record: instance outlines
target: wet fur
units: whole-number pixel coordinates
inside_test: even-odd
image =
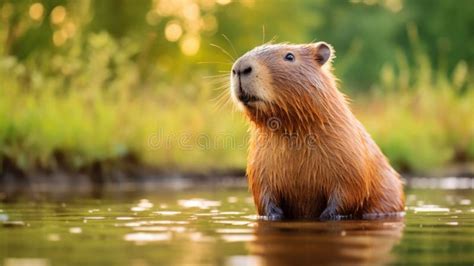
[[[265,69],[269,86],[264,89],[272,96],[271,100],[245,107],[244,111],[251,121],[251,137],[249,150],[247,171],[248,181],[259,215],[265,215],[271,219],[292,218],[309,218],[336,219],[342,215],[357,217],[372,213],[389,213],[403,211],[404,207],[402,184],[399,176],[392,168],[385,157],[365,129],[352,113],[343,94],[337,88],[336,80],[331,70],[332,51],[330,60],[323,65],[319,64],[318,44],[298,45],[279,44],[259,47],[244,55],[257,61],[261,68]],[[297,61],[293,64],[286,64],[281,59],[288,50],[296,54]]]

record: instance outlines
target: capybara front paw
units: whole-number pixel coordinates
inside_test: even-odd
[[[338,215],[336,210],[337,209],[328,207],[322,212],[319,218],[321,219],[319,220],[340,220],[340,215]]]
[[[284,218],[284,214],[283,211],[278,205],[269,195],[270,194],[264,194],[261,202],[263,206],[264,218],[264,219],[269,220],[280,220]]]
[[[266,215],[265,215],[267,220],[280,220],[284,218],[283,212],[280,207],[275,206],[272,204],[274,206],[268,206],[266,213]]]

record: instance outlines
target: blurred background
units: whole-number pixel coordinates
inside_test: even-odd
[[[58,0],[0,0],[0,176],[26,176],[41,172],[91,172],[112,173],[118,169],[126,173],[136,168],[194,172],[241,170],[245,168],[247,135],[247,123],[228,101],[228,74],[233,60],[248,50],[267,41],[301,43],[323,40],[333,45],[336,51],[335,70],[340,80],[340,89],[351,97],[353,110],[397,169],[405,173],[433,173],[474,163],[474,81],[472,77],[474,57],[474,5],[472,0],[443,1],[419,0],[302,0],[298,1],[218,0],[76,0],[72,1]]]

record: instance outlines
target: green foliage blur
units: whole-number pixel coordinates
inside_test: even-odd
[[[409,171],[425,171],[460,162],[474,162],[474,94],[472,72],[474,57],[474,6],[471,0],[444,1],[372,0],[302,0],[298,1],[218,0],[69,0],[0,0],[0,159],[26,172],[37,169],[82,168],[97,162],[118,162],[130,158],[141,164],[183,170],[243,168],[245,164],[247,134],[245,121],[226,102],[227,76],[232,60],[252,48],[267,41],[299,43],[324,40],[336,48],[335,72],[341,81],[341,90],[355,98],[353,108],[397,169]]]

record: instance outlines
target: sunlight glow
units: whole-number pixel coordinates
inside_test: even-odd
[[[43,18],[44,10],[44,8],[42,4],[40,3],[35,3],[31,5],[29,9],[29,13],[30,17],[34,20],[39,21]]]
[[[53,33],[53,42],[55,46],[60,46],[64,44],[67,39],[67,36],[63,30],[58,30]]]
[[[217,0],[216,2],[221,5],[226,5],[232,2],[230,1],[232,0]]]
[[[218,25],[216,17],[212,15],[207,15],[203,17],[202,22],[202,26],[203,30],[210,32],[212,32],[216,30]]]
[[[247,7],[250,8],[254,7],[255,3],[255,0],[241,0],[240,2],[242,5]]]
[[[61,24],[65,19],[67,15],[67,13],[65,7],[61,6],[57,6],[52,10],[51,15],[51,22],[56,25]]]
[[[217,207],[221,205],[222,204],[218,201],[207,200],[198,198],[193,198],[195,199],[182,200],[178,200],[178,205],[182,206],[184,208],[191,208],[208,209],[211,207]]]
[[[194,55],[199,51],[200,45],[200,40],[198,36],[190,35],[188,35],[184,37],[180,43],[180,46],[181,50],[185,55],[190,56]]]
[[[130,233],[125,235],[124,238],[125,241],[130,241],[135,242],[139,244],[146,242],[153,242],[170,240],[172,238],[172,234],[170,232],[162,233],[149,233],[140,232],[136,233]]]
[[[160,20],[160,16],[154,11],[148,11],[146,15],[146,20],[149,25],[154,26],[158,25],[158,24]]]
[[[165,24],[164,31],[164,36],[167,41],[172,42],[179,42],[180,49],[183,54],[189,56],[195,55],[200,50],[201,33],[205,32],[208,36],[214,34],[217,30],[218,26],[218,22],[216,18],[212,13],[216,4],[224,5],[229,4],[232,0],[153,0],[153,4],[151,9],[146,15],[146,20],[150,25],[155,26],[159,24],[162,19],[169,21]]]
[[[401,0],[385,0],[385,6],[391,11],[396,13],[397,12],[401,11],[403,7]]]
[[[216,4],[215,0],[201,0],[200,3],[201,7],[205,10],[209,10],[213,8],[214,8],[215,4]]]
[[[183,7],[183,8],[182,12],[184,17],[191,20],[195,20],[199,18],[200,12],[199,6],[195,3],[191,3]]]
[[[70,38],[75,35],[76,31],[76,25],[72,22],[67,22],[64,27],[64,30],[68,38]]]
[[[168,23],[165,28],[165,36],[167,40],[171,42],[175,42],[179,40],[183,33],[183,30],[179,23],[176,21],[172,21]]]

